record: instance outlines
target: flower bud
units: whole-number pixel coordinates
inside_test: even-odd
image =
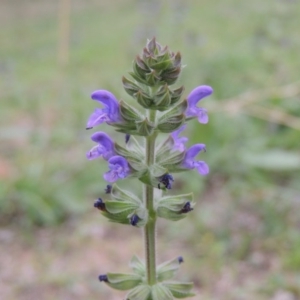
[[[139,86],[132,81],[123,76],[122,79],[123,86],[125,90],[129,95],[133,96],[137,93],[140,88]]]

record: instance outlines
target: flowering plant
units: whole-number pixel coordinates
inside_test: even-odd
[[[200,152],[206,151],[205,144],[198,144],[185,148],[189,138],[180,136],[188,121],[197,118],[200,123],[204,124],[208,122],[207,110],[196,105],[199,101],[213,92],[212,88],[204,85],[196,87],[185,99],[180,99],[184,91],[184,86],[174,89],[170,87],[177,81],[181,70],[181,54],[170,52],[167,46],[163,48],[154,38],[149,40],[141,55],[136,57],[133,63],[133,71],[129,73],[133,79],[123,77],[122,81],[125,91],[136,100],[141,107],[140,111],[122,100],[120,102],[111,92],[104,90],[98,90],[92,93],[91,98],[101,104],[104,108],[96,108],[89,118],[87,124],[87,130],[104,123],[115,127],[117,131],[125,134],[125,146],[113,141],[105,132],[96,132],[90,137],[96,144],[86,155],[89,160],[101,157],[108,162],[108,170],[104,175],[104,179],[109,183],[104,191],[110,195],[110,199],[99,198],[93,205],[107,218],[111,221],[143,228],[144,232],[146,258],[144,262],[136,256],[131,259],[130,264],[133,274],[110,273],[99,275],[99,280],[104,282],[112,288],[120,290],[129,290],[125,299],[130,300],[167,300],[177,298],[186,298],[194,295],[192,291],[193,284],[171,281],[183,260],[181,256],[156,266],[155,235],[156,222],[158,218],[163,218],[173,221],[183,219],[193,208],[195,204],[192,193],[172,196],[165,195],[172,186],[174,173],[196,169],[201,176],[209,174],[209,168],[205,161],[195,159]],[[139,197],[131,192],[120,188],[115,182],[130,177],[138,178],[143,185],[143,196]],[[162,143],[156,145],[156,138],[161,133],[169,134]],[[146,142],[142,145],[133,136],[142,136]],[[155,188],[158,192],[154,193]]]

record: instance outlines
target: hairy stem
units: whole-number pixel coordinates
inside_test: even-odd
[[[156,213],[153,206],[154,194],[154,189],[151,185],[144,184],[144,202],[148,211],[149,215],[149,219],[147,224],[144,230],[145,246],[146,266],[147,281],[149,285],[154,285],[156,282],[156,249],[155,242],[156,234]],[[155,158],[155,147],[156,133],[154,133],[146,138],[146,164],[149,166],[153,165]],[[155,120],[156,111],[150,110],[148,116],[150,121],[154,122]]]

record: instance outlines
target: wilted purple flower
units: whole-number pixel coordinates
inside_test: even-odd
[[[186,116],[189,117],[197,117],[199,122],[204,124],[208,123],[208,119],[207,110],[196,106],[199,101],[205,97],[209,96],[213,93],[213,89],[209,86],[203,85],[197,87],[191,91],[187,98],[188,102],[188,107],[186,112]]]
[[[198,154],[199,152],[207,150],[206,149],[204,144],[197,144],[195,145],[194,145],[187,150],[186,153],[184,160],[182,164],[183,167],[188,169],[192,169],[196,168],[201,175],[207,175],[209,172],[209,168],[207,164],[203,161],[195,161],[194,159]]]
[[[128,176],[130,171],[129,166],[127,161],[124,157],[120,156],[113,156],[108,160],[109,166],[110,171],[106,172],[104,175],[104,179],[109,182],[114,182],[118,180],[119,179],[123,179]]]
[[[105,160],[107,160],[111,157],[115,155],[114,148],[114,143],[112,140],[106,133],[102,132],[95,132],[91,137],[91,139],[95,142],[99,144],[95,146],[88,152],[87,151],[86,157],[90,160],[92,160],[102,155]]]
[[[101,102],[104,106],[104,108],[100,109],[101,108],[96,108],[95,110],[90,116],[87,123],[87,129],[89,129],[104,122],[116,122],[120,120],[119,107],[119,103],[116,98],[111,92],[104,90],[97,90],[91,94],[91,98],[94,100]]]
[[[186,127],[186,125],[184,125],[172,133],[171,134],[172,137],[174,141],[174,145],[173,149],[176,150],[183,152],[185,149],[185,145],[184,145],[188,140],[188,138],[186,137],[179,137],[179,135]]]

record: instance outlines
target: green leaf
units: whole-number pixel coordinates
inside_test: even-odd
[[[133,96],[140,88],[136,83],[130,80],[123,76],[122,79],[123,86],[125,90],[129,95]]]
[[[166,150],[165,154],[164,152],[163,154],[162,150],[160,154],[156,156],[156,160],[160,165],[169,170],[169,172],[172,172],[173,169],[175,169],[176,165],[181,164],[185,156],[185,152],[175,151],[170,152]]]
[[[131,149],[129,150],[123,147],[117,143],[115,141],[114,145],[114,149],[116,153],[117,154],[124,157],[128,160],[133,161],[131,162],[142,163],[143,165],[144,159],[144,154],[139,151],[134,151],[134,149]]]
[[[127,144],[126,145],[126,149],[130,151],[130,152],[133,151],[138,154],[139,154],[141,159],[144,158],[145,148],[141,146],[135,138],[134,136],[131,136]]]
[[[144,119],[144,117],[140,112],[130,105],[123,101],[120,101],[120,113],[123,119],[130,122],[140,121]]]
[[[159,217],[174,221],[177,221],[182,219],[186,217],[186,214],[181,212],[187,202],[189,202],[192,209],[195,205],[195,202],[193,198],[193,193],[188,193],[190,194],[185,194],[174,196],[166,196],[159,199],[155,202],[155,208]]]
[[[117,214],[112,214],[108,212],[102,211],[101,214],[112,222],[117,223],[128,225],[130,225],[129,219],[128,216],[129,215],[131,211],[125,211],[121,213]]]
[[[117,184],[114,184],[112,188],[111,195],[112,198],[119,201],[131,201],[135,203],[142,203],[142,201],[134,194],[129,191],[121,189]]]
[[[252,153],[246,153],[241,156],[243,162],[253,167],[256,167],[262,169],[274,171],[294,171],[300,169],[300,157],[299,153],[295,152],[288,151],[282,150],[276,150],[278,149],[257,153],[258,154]]]
[[[172,107],[172,108],[167,111],[158,114],[158,123],[164,123],[170,118],[177,115],[180,115],[186,111],[188,104],[187,105],[187,100],[184,100],[180,102],[173,106]]]
[[[153,99],[147,94],[141,90],[139,90],[135,95],[135,97],[138,103],[145,108],[147,108],[147,109],[151,107],[152,107],[153,103]]]
[[[158,126],[157,127],[161,132],[168,133],[172,132],[179,128],[185,121],[185,115],[183,114],[179,114],[181,115],[174,115],[170,117],[163,122],[159,122]]]
[[[172,300],[174,299],[172,295],[172,294],[169,289],[161,284],[155,284],[157,285],[153,285],[151,289],[152,300]]]
[[[121,201],[107,200],[105,203],[105,207],[108,212],[112,214],[118,214],[126,211],[132,211],[136,210],[139,206],[139,204],[133,201]]]
[[[158,146],[156,150],[156,155],[155,155],[157,163],[163,161],[163,159],[167,159],[167,157],[172,150],[173,152],[174,144],[174,140],[170,134],[167,139],[159,145]]]
[[[152,134],[155,127],[153,123],[151,122],[146,118],[144,120],[135,122],[137,130],[138,131],[140,135],[144,136],[148,136]]]
[[[145,276],[145,266],[144,262],[142,262],[140,258],[135,255],[134,255],[131,260],[129,265],[131,269],[132,269],[134,273],[143,277]]]
[[[178,102],[180,99],[184,90],[184,86],[180,86],[182,87],[176,89],[172,91],[171,92],[171,105],[172,105]],[[184,101],[180,102],[182,103],[187,102],[185,99]],[[183,112],[186,110],[181,111]],[[184,105],[186,105],[185,103]]]
[[[127,300],[150,300],[149,298],[151,291],[151,287],[147,285],[143,284],[136,286],[133,290],[128,293],[125,298]]]
[[[150,174],[154,177],[160,177],[165,174],[168,173],[168,170],[160,165],[158,164],[154,164],[149,167]]]
[[[157,279],[159,282],[167,280],[173,278],[178,270],[180,266],[180,262],[178,258],[178,257],[171,260],[165,262],[161,264],[157,267]]]
[[[107,273],[108,282],[105,282],[106,284],[115,289],[120,290],[128,290],[133,288],[140,284],[142,281],[142,280],[141,276],[134,274],[111,273]]]
[[[162,283],[162,285],[168,288],[171,292],[174,297],[178,299],[181,299],[195,296],[195,295],[191,290],[193,287],[193,283],[191,282],[187,283],[175,282],[164,282],[166,283]]]

